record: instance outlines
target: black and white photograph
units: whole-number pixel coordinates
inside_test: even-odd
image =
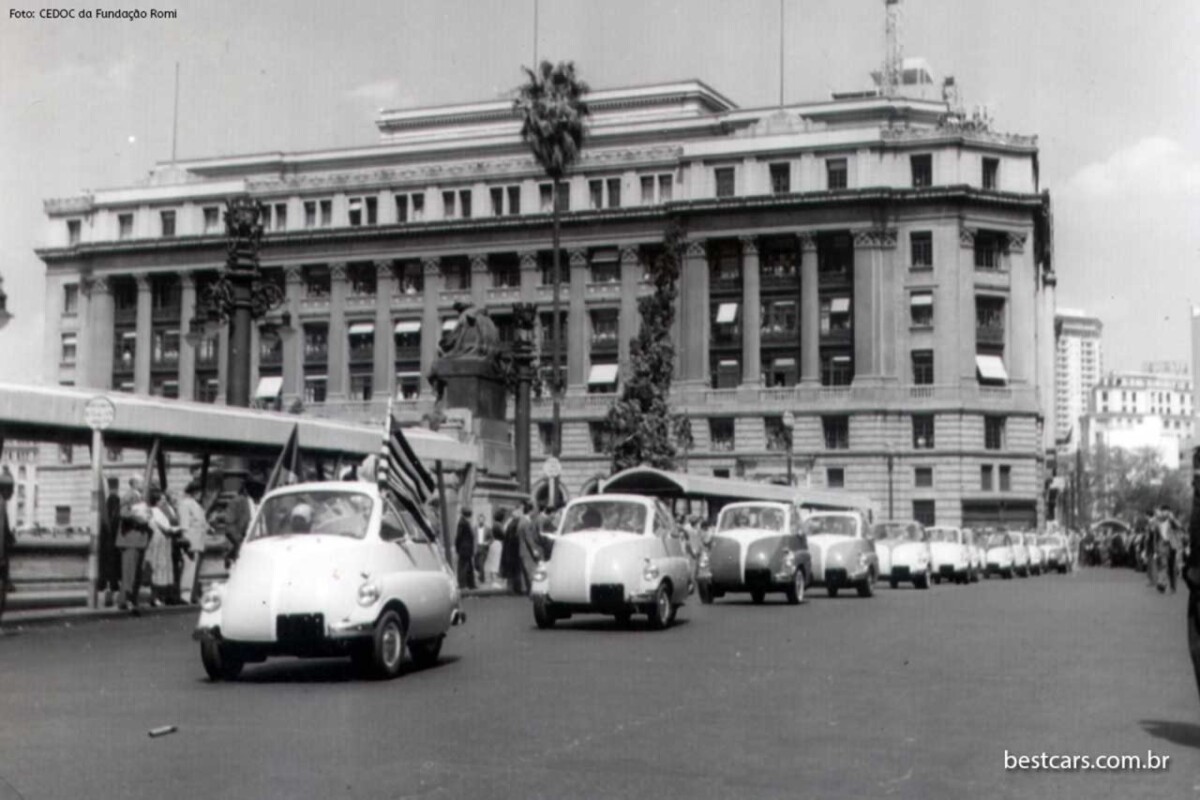
[[[415,800],[1018,798],[1200,798],[1200,2],[1156,0],[126,0],[93,4],[12,0],[0,10],[0,800],[411,798]]]

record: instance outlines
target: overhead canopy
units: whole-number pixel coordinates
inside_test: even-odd
[[[977,354],[976,360],[979,377],[985,380],[1008,383],[1008,377],[1003,360],[1000,356],[985,354]]]
[[[255,400],[272,400],[279,396],[282,389],[283,381],[282,376],[265,376],[260,378],[255,394]]]
[[[593,364],[589,372],[588,385],[606,385],[616,383],[619,369],[618,364],[611,363],[609,364]]]
[[[416,333],[421,330],[422,324],[420,320],[402,320],[397,322],[394,328],[394,333],[399,334],[407,334]]]
[[[738,310],[738,303],[721,303],[718,308],[716,324],[732,324],[736,321]]]
[[[355,323],[350,326],[348,331],[349,335],[369,335],[374,333],[374,323],[368,322],[361,322],[359,323]]]
[[[850,298],[846,297],[834,297],[831,301],[830,309],[832,313],[848,313],[850,310]]]
[[[816,509],[874,509],[869,498],[849,492],[795,488],[769,483],[713,477],[689,473],[668,472],[650,467],[640,466],[618,472],[602,483],[600,491],[605,494],[625,493],[670,498],[717,500],[727,502],[743,501],[796,502],[805,507]]]

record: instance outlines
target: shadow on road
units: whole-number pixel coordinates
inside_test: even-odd
[[[364,678],[348,659],[294,659],[281,661],[275,660],[260,664],[248,664],[237,682],[242,683],[293,683],[297,684],[312,683],[333,683],[372,682],[370,678]],[[441,668],[461,660],[459,656],[443,655],[435,665],[425,668],[418,668],[409,660],[402,665],[397,681],[407,676]]]
[[[1155,737],[1166,740],[1174,744],[1193,748],[1200,749],[1200,725],[1184,722],[1157,720],[1142,720],[1140,724],[1146,732]]]
[[[629,623],[623,624],[610,617],[597,617],[583,619],[559,620],[555,626],[564,630],[587,631],[609,631],[662,633],[650,627],[648,620],[644,617],[632,619]],[[668,630],[689,625],[689,620],[685,617],[677,617]]]

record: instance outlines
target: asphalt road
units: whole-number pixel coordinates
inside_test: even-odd
[[[805,605],[688,602],[675,629],[651,633],[638,619],[628,631],[606,620],[578,618],[548,632],[535,629],[528,600],[505,598],[468,599],[469,624],[452,632],[439,665],[386,683],[360,681],[346,662],[281,660],[249,667],[238,684],[209,684],[190,636],[192,616],[128,619],[32,629],[0,640],[0,798],[518,798],[1003,797],[1054,798],[1200,797],[1200,705],[1184,643],[1184,598],[1157,595],[1134,572],[1091,569],[1078,574],[917,590],[881,588],[873,600],[813,594]],[[1017,772],[1004,770],[1005,753],[1170,755],[1169,769],[1158,772]],[[162,725],[178,725],[177,733],[151,739],[147,731]]]

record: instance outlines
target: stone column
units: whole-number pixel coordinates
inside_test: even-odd
[[[855,371],[854,384],[858,384],[882,381],[888,360],[886,351],[892,344],[891,339],[889,321],[894,319],[894,302],[886,291],[892,282],[890,276],[885,276],[884,251],[895,247],[896,236],[894,230],[872,229],[854,232],[854,264],[852,309]]]
[[[620,252],[620,266],[621,292],[618,331],[618,362],[622,365],[629,365],[631,340],[637,336],[640,329],[640,316],[638,312],[638,290],[641,278],[639,252],[637,246],[622,248]]]
[[[519,253],[520,267],[520,295],[522,303],[536,302],[539,282],[538,255],[536,251],[524,251]]]
[[[761,359],[761,340],[762,318],[760,280],[760,263],[756,237],[746,236],[741,238],[742,252],[742,277],[743,289],[741,322],[742,332],[742,386],[759,387],[761,383],[762,368]]]
[[[300,318],[300,309],[303,290],[303,273],[300,267],[290,266],[285,268],[285,306],[291,316],[294,333],[282,343],[282,373],[283,381],[282,390],[283,407],[286,411],[295,400],[302,398],[304,393],[303,369],[304,351],[304,328]]]
[[[440,256],[422,258],[423,278],[423,308],[420,353],[420,370],[422,374],[421,393],[422,397],[432,397],[432,390],[427,379],[437,355],[437,349],[441,334],[441,322],[438,305],[443,284],[443,279],[440,268]]]
[[[392,260],[375,261],[376,277],[376,305],[374,343],[373,382],[373,400],[385,400],[395,394],[395,363],[393,323],[391,317],[391,303],[395,290],[395,276]]]
[[[978,385],[976,361],[977,336],[976,327],[974,246],[977,228],[959,227],[959,256],[956,277],[959,287],[958,329],[955,333],[958,341],[958,363],[949,374],[955,375],[963,384]]]
[[[112,388],[112,375],[114,351],[114,317],[115,313],[114,300],[107,278],[97,277],[86,284],[88,288],[87,348],[86,375],[86,386],[106,391]]]
[[[586,393],[587,389],[588,351],[587,347],[588,325],[585,300],[588,277],[588,261],[586,249],[571,249],[569,253],[570,275],[570,283],[567,316],[567,389],[574,393]]]
[[[135,393],[139,395],[148,395],[150,388],[151,341],[152,325],[152,299],[150,278],[146,275],[137,275],[136,349],[134,379]]]
[[[181,293],[180,312],[180,343],[177,381],[178,379],[179,399],[191,401],[195,399],[195,349],[187,344],[185,337],[189,329],[190,323],[195,315],[196,299],[195,277],[191,271],[181,271],[180,276]]]
[[[821,380],[819,346],[820,348],[820,335],[819,284],[816,239],[811,233],[799,234],[800,265],[800,317],[799,321],[801,346],[800,381],[804,385],[819,385]]]
[[[1057,276],[1052,270],[1041,274],[1042,286],[1042,304],[1043,318],[1039,329],[1042,334],[1038,342],[1038,350],[1041,367],[1038,377],[1038,394],[1045,422],[1043,440],[1043,446],[1046,452],[1053,452],[1056,445],[1057,429],[1057,413],[1055,391],[1055,363],[1056,353],[1055,330],[1055,316],[1057,285]],[[1034,266],[1035,271],[1042,271],[1035,259]]]
[[[683,371],[682,378],[685,384],[702,387],[708,383],[708,372],[705,365],[710,341],[709,270],[705,241],[700,240],[688,242],[680,278],[681,314],[680,341],[682,352]]]
[[[471,299],[477,309],[484,309],[486,305],[488,284],[490,283],[487,256],[483,254],[475,254],[470,257],[471,281]]]
[[[347,293],[347,265],[343,262],[330,264],[331,289],[330,294],[330,311],[328,335],[327,376],[327,399],[334,401],[346,400],[347,395],[347,376],[348,350],[347,333],[345,319],[345,305]]]
[[[1031,253],[1026,253],[1026,235],[1012,233],[1008,235],[1003,259],[1009,276],[1010,291],[1006,309],[1005,330],[1006,344],[1004,353],[1006,365],[1011,383],[1032,386],[1036,384],[1037,356],[1037,342],[1039,338],[1039,315],[1037,307],[1041,287]]]
[[[229,377],[229,350],[230,334],[228,322],[222,322],[217,339],[217,366],[218,390],[215,403],[221,405],[227,405],[227,389]]]

